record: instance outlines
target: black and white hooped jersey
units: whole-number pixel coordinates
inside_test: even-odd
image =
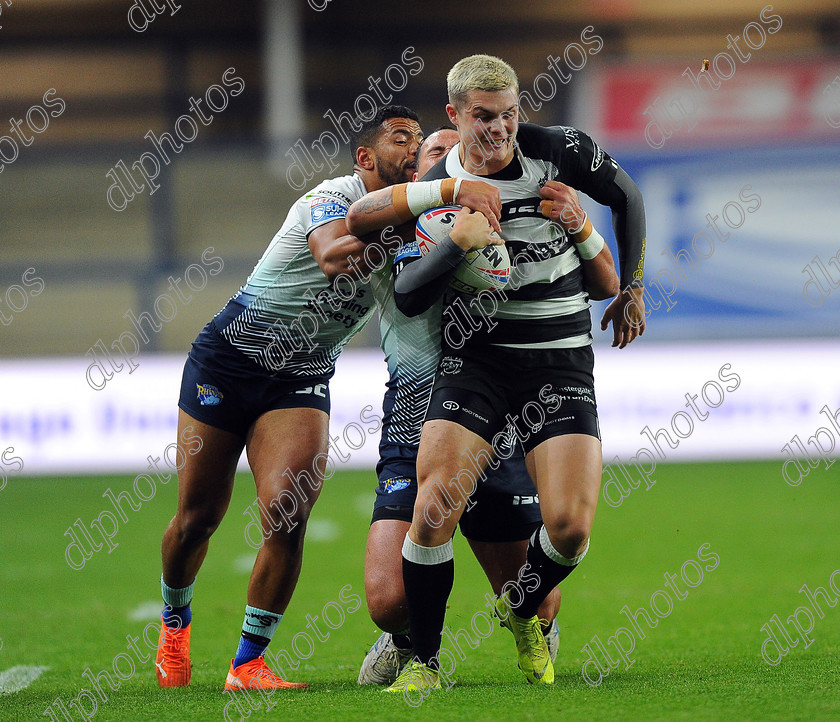
[[[502,205],[500,225],[511,260],[511,277],[505,290],[472,297],[448,293],[443,316],[443,325],[458,323],[468,330],[463,341],[469,346],[486,344],[525,349],[581,347],[592,343],[588,296],[584,288],[580,256],[562,226],[544,217],[540,211],[540,189],[548,180],[557,180],[583,192],[622,215],[619,232],[631,238],[630,248],[641,248],[641,258],[629,260],[622,267],[635,263],[638,269],[636,277],[640,280],[644,243],[644,211],[640,194],[615,161],[588,136],[575,128],[562,126],[547,128],[530,124],[520,124],[513,162],[495,174],[480,176],[467,172],[460,162],[458,144],[422,180],[455,177],[485,182],[499,188]],[[404,246],[398,258],[405,262],[416,261],[420,253]],[[619,172],[636,194],[632,204],[627,201],[626,187],[615,183]],[[468,312],[474,319],[457,321],[457,316]],[[620,257],[628,238],[619,238]]]
[[[346,216],[351,204],[365,195],[367,191],[361,178],[354,174],[324,181],[295,202],[281,227],[256,265],[246,282],[215,318],[217,327],[230,343],[270,372],[293,376],[332,374],[336,360],[347,343],[369,320],[373,311],[373,299],[369,283],[344,275],[331,284],[310,251],[307,238],[314,229]]]

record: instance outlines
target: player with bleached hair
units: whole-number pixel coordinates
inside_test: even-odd
[[[576,201],[567,185],[582,191],[612,210],[621,270],[617,297],[606,309],[601,325],[613,324],[614,346],[624,347],[644,331],[642,288],[645,229],[643,200],[633,181],[589,136],[572,127],[547,128],[518,122],[518,79],[509,64],[493,56],[475,55],[458,62],[447,76],[449,118],[458,130],[460,142],[423,180],[482,180],[500,189],[502,205],[501,230],[515,264],[509,284],[517,288],[495,303],[493,327],[479,324],[461,348],[445,348],[423,428],[417,462],[419,488],[412,523],[403,545],[403,573],[414,658],[390,689],[396,692],[439,687],[438,660],[446,603],[454,581],[451,536],[463,510],[450,505],[437,480],[463,479],[461,454],[490,459],[497,434],[513,430],[520,437],[540,496],[543,523],[529,542],[525,561],[540,580],[515,598],[506,593],[498,600],[498,613],[514,634],[520,666],[529,682],[551,684],[555,675],[536,612],[546,595],[573,571],[586,554],[600,487],[601,450],[594,390],[589,308],[581,259],[597,260],[605,254],[605,242],[576,208],[579,223],[564,229],[563,216]],[[412,267],[429,266],[431,254],[421,259],[419,254],[405,260],[395,283],[397,303],[407,313],[419,313],[433,300],[428,283],[416,284]],[[546,390],[563,400],[527,429],[519,421],[526,406]],[[435,506],[446,510],[442,524],[432,525],[427,510]],[[404,216],[402,195],[392,192],[392,212]]]
[[[377,466],[378,484],[365,555],[365,593],[370,616],[382,632],[365,657],[358,676],[359,684],[391,685],[412,654],[401,566],[401,547],[411,522],[417,490],[416,459],[422,421],[429,399],[440,354],[441,299],[425,312],[409,318],[398,309],[394,297],[393,280],[389,275],[372,283],[379,312],[381,337],[390,376],[384,400],[379,462]],[[500,594],[504,584],[514,580],[525,559],[526,541],[540,522],[537,493],[525,468],[522,452],[518,449],[511,460],[490,471],[469,500],[462,500],[467,509],[461,519],[461,529],[496,594]],[[454,128],[440,128],[425,138],[417,150],[415,179],[421,177],[459,141]],[[557,655],[559,632],[555,618],[560,601],[559,590],[545,599],[538,613],[543,622],[542,630],[551,653]],[[351,219],[370,196],[350,207]],[[379,225],[384,228],[397,220],[386,216]],[[463,254],[455,242],[448,239],[458,258]],[[367,229],[371,229],[370,215],[366,215]],[[413,222],[406,231],[413,236]]]
[[[379,480],[365,559],[365,585],[368,608],[372,619],[383,631],[366,656],[359,673],[359,684],[391,684],[412,655],[404,587],[402,581],[401,548],[411,521],[417,491],[416,460],[423,414],[428,404],[441,351],[441,327],[442,298],[417,316],[407,316],[397,308],[392,282],[382,284],[383,278],[372,284],[379,311],[382,342],[391,375],[385,397],[380,459],[377,469]],[[479,480],[460,520],[461,529],[497,596],[509,586],[532,583],[524,563],[529,538],[541,524],[538,496],[526,469],[521,448],[504,449],[500,456],[511,456],[492,463]],[[386,208],[394,188],[372,193],[352,205],[348,217],[348,227],[365,229],[399,222],[393,211]],[[415,178],[424,176],[459,140],[457,131],[452,127],[437,129],[419,145]],[[618,280],[609,249],[596,260],[583,260],[590,297],[601,299],[614,295]],[[557,656],[560,633],[555,618],[561,596],[557,587],[543,601],[537,613],[552,660]],[[449,237],[441,243],[439,263],[451,269],[441,275],[431,268],[428,274],[435,284],[447,284],[452,272],[472,245]],[[413,238],[414,222],[399,229]],[[561,222],[579,226],[571,212]],[[493,610],[493,597],[486,593],[487,606]],[[568,210],[581,212],[578,205],[569,203]],[[484,241],[479,234],[473,240],[476,246]],[[403,255],[395,259],[399,268]],[[571,200],[574,192],[565,188]],[[408,273],[419,270],[415,264]]]

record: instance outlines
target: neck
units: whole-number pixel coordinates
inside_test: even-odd
[[[467,153],[463,142],[459,144],[459,158],[464,169],[473,175],[482,176],[490,175],[499,172],[512,162],[514,155],[513,147],[503,160],[487,160],[479,154],[475,158]]]

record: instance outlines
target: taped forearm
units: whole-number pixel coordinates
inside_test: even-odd
[[[584,214],[584,220],[582,225],[576,230],[569,230],[568,232],[575,244],[578,252],[582,259],[587,260],[591,260],[598,256],[605,246],[605,242],[603,238],[594,227],[586,214]]]
[[[448,178],[443,180],[423,181],[395,185],[372,192],[352,204],[346,218],[347,228],[353,235],[362,236],[390,225],[398,225],[413,219],[427,209],[456,202],[461,179]]]
[[[392,203],[399,221],[404,222],[416,217],[426,210],[455,202],[461,182],[460,178],[445,178],[447,179],[399,184],[392,187]]]
[[[404,265],[396,276],[394,288],[396,305],[402,313],[408,316],[416,316],[430,308],[443,293],[456,269],[466,255],[466,251],[460,247],[448,237],[436,246],[425,256]]]

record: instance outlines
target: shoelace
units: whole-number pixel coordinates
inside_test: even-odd
[[[184,640],[183,635],[175,634],[167,631],[164,636],[164,653],[168,648],[174,652],[180,652],[183,646]]]
[[[539,641],[541,634],[538,624],[531,624],[529,620],[522,620],[522,622],[514,622],[519,628],[522,635],[522,641],[528,643],[532,646],[539,646]]]
[[[387,666],[391,664],[398,664],[399,660],[399,655],[396,649],[394,648],[389,650],[379,657],[378,662],[377,668]]]

